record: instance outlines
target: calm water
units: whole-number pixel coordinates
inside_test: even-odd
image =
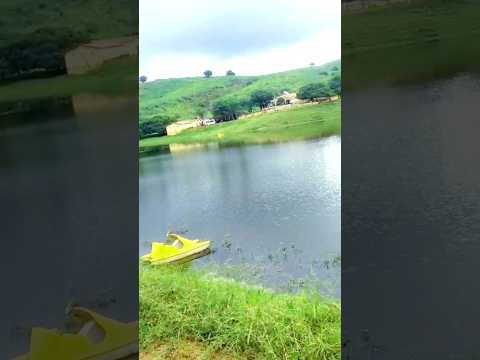
[[[242,264],[248,274],[254,273],[260,281],[274,287],[285,287],[300,279],[310,278],[320,281],[319,286],[322,290],[339,295],[340,220],[341,154],[341,142],[338,136],[318,141],[225,148],[196,149],[190,152],[184,152],[174,148],[171,152],[140,159],[140,255],[149,252],[151,240],[163,241],[165,233],[169,230],[186,233],[187,237],[210,239],[214,241],[215,253],[196,262],[234,265]]]
[[[122,321],[131,321],[138,318],[138,224],[137,191],[138,187],[137,164],[137,97],[110,98],[99,96],[83,96],[70,99],[63,99],[17,104],[5,115],[0,116],[0,214],[1,222],[0,239],[3,245],[1,267],[3,292],[8,294],[0,312],[0,359],[7,359],[26,352],[29,346],[28,332],[31,327],[64,328],[65,308],[71,301]],[[13,107],[3,104],[5,110]],[[14,271],[15,277],[9,276]]]
[[[451,79],[395,88],[374,89],[344,94],[342,121],[342,280],[342,321],[344,339],[358,349],[364,347],[364,352],[352,353],[352,359],[480,359],[477,336],[480,311],[477,305],[480,299],[478,276],[480,261],[480,124],[479,120],[480,78],[475,75],[459,75]],[[370,343],[363,340],[362,332],[369,330]]]

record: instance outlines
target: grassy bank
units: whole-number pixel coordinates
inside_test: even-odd
[[[478,1],[467,0],[457,1],[426,0],[386,7],[373,8],[366,11],[346,13],[342,15],[342,61],[347,64],[343,76],[343,88],[348,89],[382,85],[394,85],[449,77],[458,73],[480,71],[480,67],[477,60],[480,55],[479,47],[474,45],[480,37],[477,18],[480,10],[480,5]]]
[[[92,94],[100,94],[109,95],[124,94],[129,92],[136,91],[136,87],[132,89],[132,83],[136,85],[137,79],[137,72],[138,62],[136,57],[122,57],[106,63],[98,69],[89,73],[80,75],[65,75],[42,79],[33,79],[14,82],[6,85],[0,86],[0,101],[12,101],[27,100],[54,97],[65,97],[83,93]]]
[[[226,145],[235,144],[250,144],[271,143],[318,138],[340,133],[341,127],[341,101],[330,103],[293,108],[292,110],[261,114],[252,118],[242,119],[207,127],[186,130],[176,136],[166,136],[144,139],[140,141],[140,151],[148,151],[169,144],[203,144],[215,142]]]
[[[340,359],[340,303],[323,299],[316,294],[305,293],[296,295],[274,293],[261,288],[252,288],[233,281],[216,278],[207,274],[186,269],[140,266],[140,343],[144,359],[176,359],[182,351],[185,355],[185,359],[276,359]],[[190,349],[190,353],[181,350]]]

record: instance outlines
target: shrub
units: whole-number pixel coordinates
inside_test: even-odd
[[[299,89],[298,94],[297,93],[298,98],[306,100],[307,99],[312,100],[316,98],[318,98],[327,97],[331,95],[331,91],[330,90],[325,84],[321,83],[314,83],[303,86]]]

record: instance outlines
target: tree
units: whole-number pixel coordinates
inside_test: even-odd
[[[235,74],[232,70],[228,70],[226,73],[226,76],[235,76]]]
[[[321,83],[312,83],[304,86],[299,89],[298,94],[297,93],[298,98],[306,100],[312,100],[316,98],[318,98],[327,97],[331,95],[330,90],[325,84]]]
[[[203,105],[199,105],[195,110],[195,115],[199,118],[203,119],[205,116],[207,112],[205,106]]]
[[[263,109],[268,106],[269,102],[274,98],[274,93],[268,90],[257,90],[252,93],[250,98],[250,102],[254,105],[260,107],[260,109]]]
[[[240,111],[240,104],[235,101],[230,99],[224,100],[223,99],[215,102],[212,107],[212,112],[215,120],[222,121],[228,121],[237,119],[237,117]]]
[[[205,70],[207,71],[203,71],[205,72],[203,73],[206,78],[210,78],[212,75],[213,74],[211,70]]]
[[[334,77],[329,81],[329,87],[334,94],[339,95],[341,92],[341,79],[338,75]]]
[[[159,135],[164,135],[166,132],[166,124],[152,120],[147,120],[139,123],[139,137],[142,138],[150,136]]]
[[[139,77],[139,81],[143,84],[147,81],[147,76],[143,75]]]

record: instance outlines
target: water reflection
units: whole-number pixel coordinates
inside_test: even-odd
[[[369,346],[382,346],[387,352],[378,354],[378,358],[401,359],[414,357],[431,359],[475,357],[475,336],[466,339],[464,334],[476,334],[480,312],[472,306],[480,297],[476,279],[480,249],[478,238],[480,231],[480,167],[476,166],[479,157],[478,136],[480,129],[478,118],[478,100],[480,93],[480,77],[462,74],[451,79],[431,82],[426,84],[348,93],[344,94],[344,113],[343,140],[348,144],[342,153],[343,173],[342,241],[344,248],[342,252],[343,270],[343,326],[350,331],[348,338],[353,349],[364,346],[360,334],[365,329],[369,330]]]
[[[18,329],[29,329],[34,326],[60,329],[64,326],[65,307],[72,302],[88,307],[114,319],[130,321],[138,317],[137,301],[138,281],[136,270],[138,259],[127,254],[137,254],[137,204],[136,191],[138,187],[137,164],[137,98],[133,97],[126,103],[115,98],[110,99],[110,106],[89,115],[76,111],[73,99],[67,98],[21,103],[15,107],[8,103],[2,106],[18,109],[0,120],[0,195],[2,226],[0,238],[10,247],[2,261],[3,274],[8,274],[15,270],[16,277],[6,277],[3,285],[9,293],[1,318],[0,349],[1,359],[26,352],[30,340]]]

